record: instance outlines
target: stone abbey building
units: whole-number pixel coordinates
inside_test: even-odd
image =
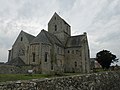
[[[88,44],[87,35],[86,33],[81,34],[83,35],[71,36],[71,26],[63,19],[56,13],[55,12],[53,16],[51,19],[48,24],[48,31],[44,30],[41,30],[41,31],[36,37],[27,33],[23,31],[21,31],[14,44],[13,45],[11,50],[9,50],[9,55],[8,64],[13,65],[32,65],[36,67],[37,67],[37,71],[44,74],[44,73],[65,72],[78,72],[85,73],[90,71],[90,67],[89,62],[90,64],[89,48]]]

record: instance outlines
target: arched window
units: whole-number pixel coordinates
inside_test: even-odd
[[[75,63],[75,67],[77,67],[77,62],[75,61],[74,65]]]
[[[32,53],[33,57],[33,62],[35,62],[35,52]]]
[[[69,53],[70,53],[69,49],[68,52]]]
[[[55,31],[57,31],[57,25],[55,25]]]
[[[21,41],[23,41],[23,37],[21,37]]]
[[[59,54],[59,46],[57,49],[57,54]]]
[[[46,63],[48,58],[47,57],[48,53],[46,51],[45,54],[45,61]]]

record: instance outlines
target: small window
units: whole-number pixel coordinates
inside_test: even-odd
[[[56,16],[55,19],[56,21]]]
[[[57,48],[57,52],[59,55],[59,48]]]
[[[45,52],[45,62],[47,62],[47,54],[49,53]]]
[[[61,65],[62,67],[62,60],[60,60]]]
[[[69,28],[70,27],[66,26],[67,34],[69,29]]]
[[[75,67],[77,67],[77,62],[75,62]]]
[[[55,31],[57,31],[57,25],[55,25]]]
[[[35,53],[32,53],[33,57],[33,62],[35,62]]]
[[[69,49],[68,52],[69,53],[70,53]]]
[[[23,41],[23,37],[21,37],[21,41]]]

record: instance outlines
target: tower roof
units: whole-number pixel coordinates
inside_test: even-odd
[[[71,36],[70,38],[68,38],[66,45],[67,48],[74,47],[78,47],[82,46],[83,41],[82,43],[82,41],[85,36],[86,35],[79,35],[75,36]]]
[[[55,12],[54,14],[48,23],[49,24],[54,17],[58,17],[59,18],[66,24],[70,26],[66,21],[62,18]]]

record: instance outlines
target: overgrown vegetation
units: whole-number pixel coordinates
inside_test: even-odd
[[[25,74],[0,74],[0,82],[10,81],[23,80],[37,79],[41,78],[45,78],[52,77],[50,75],[36,74],[31,75]]]

